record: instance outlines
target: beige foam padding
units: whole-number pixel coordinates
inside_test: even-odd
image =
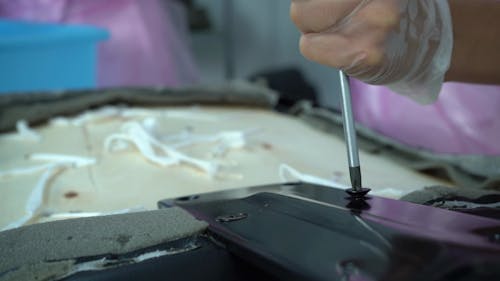
[[[195,219],[185,211],[179,208],[173,208],[154,211],[60,221],[32,225],[12,230],[0,232],[0,274],[23,266],[28,268],[32,265],[46,262],[70,260],[80,257],[90,257],[109,254],[123,254],[200,233],[206,228],[207,224]]]
[[[256,129],[260,130],[249,137],[249,143],[246,148],[230,150],[221,160],[227,164],[222,172],[226,175],[214,179],[188,166],[159,167],[146,161],[135,149],[111,153],[103,149],[104,139],[111,134],[118,132],[123,120],[117,118],[89,123],[82,127],[57,127],[49,125],[35,129],[43,136],[40,144],[16,141],[6,135],[0,135],[0,170],[33,165],[33,161],[27,160],[25,156],[33,152],[69,154],[96,158],[98,164],[78,169],[68,169],[53,179],[48,186],[42,210],[50,212],[105,212],[140,206],[150,209],[156,208],[156,203],[162,199],[187,195],[282,182],[279,176],[279,166],[284,163],[293,167],[301,172],[336,181],[345,185],[349,184],[345,145],[342,139],[313,128],[297,118],[263,109],[220,107],[177,107],[155,109],[151,115],[158,117],[160,134],[177,133],[189,126],[198,134],[208,133],[213,134],[223,131],[233,130]],[[364,184],[373,189],[396,188],[405,194],[426,186],[443,185],[443,182],[415,172],[388,159],[361,151],[360,155],[362,166]],[[41,174],[15,177],[0,180],[0,227],[22,216],[28,195]],[[209,160],[213,145],[205,144],[181,150],[189,155]],[[197,112],[193,117],[178,118],[167,113],[174,111]],[[72,192],[78,195],[68,198],[64,195]],[[199,118],[207,115],[211,118]]]

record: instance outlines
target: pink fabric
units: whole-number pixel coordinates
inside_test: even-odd
[[[63,23],[90,24],[108,29],[111,34],[111,39],[100,45],[98,64],[98,84],[105,87],[118,86],[177,86],[196,82],[199,78],[198,72],[186,41],[187,31],[185,17],[172,17],[168,10],[178,8],[179,2],[172,0],[108,0],[104,1],[88,0],[0,0],[0,16],[19,19]]]
[[[445,83],[437,102],[430,105],[423,106],[406,97],[394,93],[382,86],[372,86],[356,80],[351,80],[354,112],[356,120],[378,132],[412,146],[425,148],[435,152],[457,154],[500,155],[500,86],[479,85],[455,83]]]

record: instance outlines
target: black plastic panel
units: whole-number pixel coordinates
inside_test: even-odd
[[[373,197],[363,201],[351,201],[343,191],[326,187],[303,184],[270,186],[194,196],[180,200],[167,200],[160,202],[160,206],[180,205],[198,218],[208,222],[210,232],[227,246],[229,251],[261,269],[283,280],[457,280],[500,280],[500,245],[497,240],[500,221],[395,200]]]

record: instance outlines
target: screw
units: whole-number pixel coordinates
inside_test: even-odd
[[[356,189],[354,188],[349,188],[351,189],[347,189],[346,191],[351,197],[352,198],[356,200],[357,199],[361,199],[365,198],[365,197],[371,190],[367,188]]]
[[[239,214],[229,215],[225,215],[219,216],[215,219],[217,222],[224,223],[232,222],[241,220],[246,218],[249,216],[245,213],[237,213]]]

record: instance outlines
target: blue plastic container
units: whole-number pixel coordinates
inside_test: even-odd
[[[97,46],[98,42],[108,38],[109,34],[106,30],[89,26],[71,25],[64,25],[0,20],[0,93],[26,92],[37,91],[52,91],[59,90],[92,88],[96,86]]]

